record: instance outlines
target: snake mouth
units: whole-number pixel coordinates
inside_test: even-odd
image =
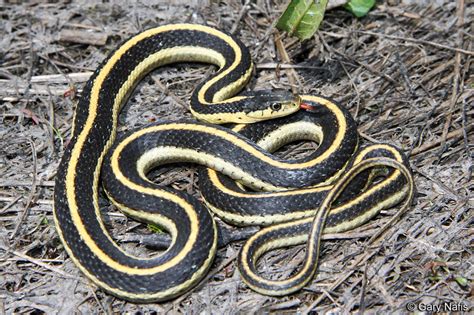
[[[300,104],[300,108],[305,110],[310,111],[315,109],[315,106],[308,103],[302,102]]]

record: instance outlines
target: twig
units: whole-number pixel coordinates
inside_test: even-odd
[[[33,166],[32,183],[29,196],[23,211],[13,232],[10,236],[10,240],[14,238],[18,232],[28,212],[29,207],[30,207],[34,197],[36,193],[36,188],[37,166],[37,155],[35,146],[34,142],[30,139],[27,139],[31,147],[32,152]]]
[[[416,167],[417,166],[412,165],[411,168],[412,168],[414,172],[416,172],[427,179],[431,181],[437,185],[447,193],[450,194],[453,199],[458,200],[462,199],[464,198],[460,197],[454,189],[450,187],[446,184],[442,182],[438,179],[424,172]]]
[[[349,0],[329,0],[327,6],[326,5],[326,10],[332,9],[346,4]]]
[[[35,60],[37,56],[35,51],[33,47],[32,30],[31,31],[32,18],[30,14],[27,15],[28,27],[28,36],[29,50],[30,58],[28,66],[27,79],[27,86],[25,94],[28,102],[30,100],[30,96],[29,89],[31,85],[31,79],[33,75],[35,66]]]
[[[50,92],[50,94],[47,101],[43,101],[47,107],[48,109],[48,119],[47,121],[49,137],[49,145],[53,154],[55,151],[54,141],[55,131],[55,114],[53,102],[53,98],[51,94]],[[47,87],[49,91],[49,86],[47,86]]]
[[[81,282],[85,284],[88,284],[82,278],[74,276],[69,273],[63,271],[50,265],[45,263],[40,260],[34,258],[27,255],[14,250],[11,250],[0,245],[0,249],[1,249],[14,255],[20,258],[30,262],[34,264],[56,273],[66,278],[68,278],[76,280]]]
[[[282,61],[286,63],[290,63],[290,59],[281,39],[280,35],[276,32],[275,39],[275,44],[277,48],[279,54]],[[296,94],[298,93],[297,88],[297,86],[301,86],[298,76],[295,70],[293,69],[286,69],[286,73],[291,86],[292,91]]]
[[[399,52],[397,50],[395,53],[395,59],[399,66],[399,70],[403,79],[405,82],[407,88],[408,88],[410,95],[413,95],[414,93],[414,89],[413,91],[412,85],[409,78],[407,69],[402,60]]]
[[[279,303],[271,305],[265,308],[266,311],[277,311],[285,309],[287,309],[299,306],[301,302],[300,300],[296,298],[297,299],[292,299],[292,300]]]
[[[7,210],[17,202],[22,196],[21,195],[14,198],[12,199],[14,200],[12,200],[0,210],[0,214],[1,214]]]
[[[231,34],[235,34],[236,31],[241,20],[247,11],[248,11],[249,7],[250,0],[246,0],[241,9],[237,18],[234,22],[233,26],[230,32]]]
[[[458,93],[460,74],[460,70],[461,54],[457,50],[455,54],[454,75],[452,93],[450,101],[450,106],[447,115],[443,130],[440,148],[440,153],[444,152],[446,148],[446,143],[449,127],[451,126],[453,111],[458,99]],[[457,11],[458,41],[457,46],[462,48],[463,36],[460,30],[462,25],[464,21],[464,0],[457,0]],[[441,154],[438,155],[441,156]]]
[[[373,143],[380,143],[380,141],[374,138],[360,130],[360,127],[358,130],[360,136],[365,139]]]
[[[449,60],[449,61],[442,63],[434,69],[430,71],[424,75],[423,76],[420,81],[415,84],[414,88],[416,88],[421,85],[426,83],[433,79],[435,76],[443,72],[454,64],[454,60]]]
[[[363,255],[359,257],[353,265],[353,268],[339,277],[336,282],[333,283],[330,287],[329,291],[333,291],[334,290],[351,276],[356,270],[356,269],[361,262],[365,262],[369,260],[371,257],[377,253],[377,249]],[[313,303],[304,310],[302,312],[303,315],[307,314],[315,308],[318,304],[324,300],[327,296],[326,294],[321,294]]]
[[[471,159],[471,166],[469,169],[469,174],[467,180],[468,181],[470,181],[474,167],[472,163],[472,160],[473,156],[471,152],[468,140],[468,129],[473,127],[472,123],[470,126],[468,125],[467,110],[467,103],[464,99],[463,101],[462,116],[462,132],[464,145],[467,155],[467,157]]]
[[[237,258],[239,252],[235,252],[232,256],[228,258],[223,262],[214,270],[208,273],[207,276],[202,279],[194,288],[190,290],[186,293],[177,298],[169,308],[165,310],[164,314],[165,313],[169,312],[173,306],[179,304],[195,291],[198,288],[207,283],[209,279],[210,279],[221,270],[224,268]]]
[[[323,36],[319,36],[325,48],[330,52],[335,53],[339,55],[348,60],[351,60],[360,66],[361,66],[370,72],[378,76],[382,77],[391,83],[397,86],[400,84],[395,80],[389,76],[375,69],[369,65],[365,63],[359,61],[355,59],[350,57],[344,53],[334,48],[327,44]]]
[[[367,278],[368,264],[366,261],[365,265],[363,277],[362,282],[361,296],[360,299],[359,315],[363,315],[365,312],[365,298],[367,283]]]
[[[30,186],[31,184],[31,182],[23,181],[12,180],[9,180],[5,181],[0,181],[0,187],[7,187],[26,186]],[[54,187],[55,182],[52,180],[44,180],[46,181],[39,180],[36,184],[37,186],[50,187]]]
[[[422,83],[419,83],[419,85],[426,96],[426,99],[427,103],[431,105],[431,108],[428,113],[425,114],[423,119],[421,120],[422,124],[422,128],[417,128],[417,130],[411,145],[407,153],[409,155],[411,155],[413,150],[416,145],[420,143],[420,140],[424,132],[429,126],[429,120],[434,114],[436,110],[439,106],[439,104],[433,97],[430,93]]]
[[[367,254],[362,256],[354,263],[351,271],[343,275],[330,287],[330,291],[334,290],[354,273],[358,265],[359,265],[363,260],[365,264],[376,252],[378,252],[383,239],[379,237],[387,231],[390,226],[393,226],[394,222],[396,221],[404,214],[411,204],[414,196],[413,189],[414,189],[413,184],[410,184],[410,179],[407,178],[408,182],[411,187],[408,191],[409,195],[405,197],[407,198],[401,207],[393,217],[381,228],[366,242],[365,248],[368,249],[371,245],[376,243],[376,241],[379,241],[379,244],[375,246],[377,248],[370,253],[366,250],[362,251]],[[327,295],[321,295],[305,310],[304,310],[303,314],[307,314],[317,306]],[[405,176],[409,176],[409,174],[404,174]]]
[[[452,140],[450,139],[456,140],[464,136],[464,132],[467,135],[470,131],[474,130],[474,125],[471,125],[448,133],[446,137],[446,140]],[[419,154],[428,150],[442,143],[443,139],[442,138],[431,142],[426,143],[412,150],[411,154],[409,155],[413,156]]]
[[[167,95],[173,99],[177,104],[189,111],[189,109],[188,105],[173,93],[156,77],[153,74],[151,77],[154,82],[158,87],[161,91],[163,93]]]
[[[94,72],[76,72],[78,73],[62,74],[40,75],[31,77],[31,83],[48,83],[52,84],[69,83],[73,82],[75,83],[79,83],[87,81]],[[9,80],[1,79],[0,84],[14,84],[15,80]]]
[[[382,37],[390,39],[397,40],[412,42],[424,44],[432,46],[443,49],[454,51],[465,54],[470,55],[474,55],[474,51],[464,50],[464,49],[448,46],[425,40],[417,39],[413,38],[409,38],[398,36],[384,34],[373,32],[368,31],[354,30],[354,32],[370,35]]]
[[[332,51],[347,59],[347,60],[351,60],[353,61],[367,70],[378,76],[383,78],[393,84],[397,86],[400,85],[398,81],[395,80],[388,75],[375,69],[371,66],[363,62],[362,62],[350,57],[344,53],[341,52],[336,49],[331,49],[331,51]]]
[[[302,69],[321,70],[325,70],[328,68],[326,67],[321,67],[305,65],[295,65],[284,63],[260,63],[262,64],[257,64],[256,67],[258,69],[277,69],[275,68],[284,69]]]
[[[356,102],[356,106],[354,114],[354,119],[357,119],[359,114],[360,106],[360,92],[354,80],[354,79],[347,69],[343,62],[342,61],[338,59],[338,61],[342,68],[346,74],[346,75],[350,81],[353,88],[357,96],[356,97],[351,103],[354,101]]]
[[[33,87],[7,88],[2,90],[2,94],[12,95],[10,96],[6,96],[0,95],[0,100],[5,101],[9,101],[13,102],[25,99],[25,100],[29,100],[29,95],[40,95],[51,96],[49,95],[58,96],[63,96],[67,89],[66,87],[55,87],[47,88],[43,85],[36,85]]]
[[[60,31],[59,37],[59,41],[66,42],[76,43],[81,44],[86,44],[98,46],[102,46],[106,44],[108,35],[104,33],[94,32],[89,31],[91,30],[71,30],[65,29]]]
[[[321,240],[329,240],[342,239],[346,239],[365,238],[370,236],[374,234],[373,233],[372,231],[358,232],[353,231],[355,232],[335,233],[328,233],[324,234],[321,236]]]

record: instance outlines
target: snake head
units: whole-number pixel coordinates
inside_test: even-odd
[[[272,119],[289,115],[299,110],[301,101],[299,96],[285,90],[276,90],[270,91],[268,90],[254,91],[247,99],[247,101],[243,109],[247,117],[255,122],[265,120]]]

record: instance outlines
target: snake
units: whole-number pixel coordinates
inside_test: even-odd
[[[227,222],[238,225],[259,225],[264,227],[244,244],[238,259],[239,270],[245,283],[251,288],[265,295],[288,295],[304,287],[314,276],[317,264],[321,234],[345,231],[359,226],[380,212],[412,197],[413,182],[407,161],[402,152],[394,146],[382,144],[360,147],[356,124],[348,110],[328,98],[312,95],[298,95],[282,90],[242,91],[253,75],[254,67],[248,48],[235,36],[208,26],[193,24],[171,24],[148,29],[127,39],[103,61],[85,85],[74,113],[71,135],[56,174],[53,212],[56,229],[66,251],[73,262],[90,280],[103,290],[122,299],[135,302],[165,301],[181,295],[195,286],[205,277],[216,255],[218,232],[213,214]],[[163,121],[117,136],[118,115],[139,82],[154,69],[171,63],[194,62],[216,65],[218,70],[196,87],[190,98],[190,111],[196,119]],[[102,219],[99,201],[102,191],[119,210],[136,220],[159,225],[171,235],[172,242],[164,252],[152,257],[138,257],[127,252],[114,241]],[[307,242],[306,262],[299,273],[286,280],[272,280],[259,275],[257,259],[269,250]],[[203,202],[184,192],[158,185],[148,178],[149,172],[160,165],[178,162],[196,163],[202,166],[199,175]],[[290,160],[281,158],[272,153],[281,147],[297,140],[317,141],[319,147],[307,156]]]

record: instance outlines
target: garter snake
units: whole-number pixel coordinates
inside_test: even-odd
[[[372,155],[388,156],[395,167],[385,179],[372,186],[351,184],[361,194],[342,198],[334,215],[328,214],[329,229],[342,230],[359,225],[382,209],[394,205],[412,191],[402,155],[392,146],[374,146],[358,152],[358,138],[355,123],[347,110],[320,96],[294,96],[290,93],[261,91],[237,94],[250,79],[253,67],[248,50],[237,38],[210,27],[188,24],[175,24],[150,29],[128,39],[101,64],[85,86],[75,113],[71,140],[65,151],[57,173],[54,198],[54,215],[57,231],[70,257],[83,273],[105,291],[128,300],[142,302],[167,300],[181,294],[198,283],[212,264],[216,249],[217,232],[214,220],[207,209],[196,198],[169,188],[157,186],[146,177],[147,172],[158,165],[180,161],[198,163],[218,171],[248,187],[269,192],[261,193],[244,192],[238,185],[223,183],[229,180],[216,177],[211,172],[204,189],[223,189],[228,196],[250,194],[254,200],[268,200],[274,197],[308,195],[306,190],[287,190],[309,186],[309,192],[317,201],[313,207],[295,210],[294,223],[279,223],[281,229],[300,227],[293,236],[285,233],[273,236],[276,242],[260,233],[245,246],[240,259],[240,269],[246,282],[261,293],[284,294],[292,292],[286,282],[280,291],[255,273],[254,260],[267,249],[282,246],[303,238],[304,231],[308,232],[308,220],[317,212],[317,204],[330,205],[343,184],[337,180],[345,168],[350,167],[358,171],[355,176],[367,182],[372,176],[361,165],[379,166]],[[157,67],[172,63],[189,61],[215,64],[219,68],[211,78],[198,85],[191,97],[190,108],[193,115],[203,122],[179,121],[156,124],[124,136],[115,143],[118,114],[136,85],[145,75]],[[101,172],[105,190],[111,201],[122,211],[135,219],[160,225],[172,235],[172,244],[163,254],[149,258],[136,257],[122,250],[111,238],[101,218],[98,201]],[[267,151],[300,137],[319,141],[319,148],[312,156],[302,160],[288,161],[277,158]],[[211,210],[229,222],[246,223],[253,214],[230,212],[210,199],[209,194],[203,193]],[[257,139],[250,139],[241,134],[246,127],[235,127],[234,131],[217,125],[225,123],[248,123],[264,130]],[[320,117],[319,121],[294,120],[292,125],[286,120],[299,110],[301,100],[321,114],[307,113],[311,117]],[[277,218],[286,215],[278,212],[273,217],[257,220],[254,224],[269,224],[283,221]],[[322,223],[317,223],[311,232],[317,240]],[[306,278],[293,287],[299,288],[310,279]],[[367,212],[362,205],[368,201]],[[280,127],[271,127],[277,121]]]

